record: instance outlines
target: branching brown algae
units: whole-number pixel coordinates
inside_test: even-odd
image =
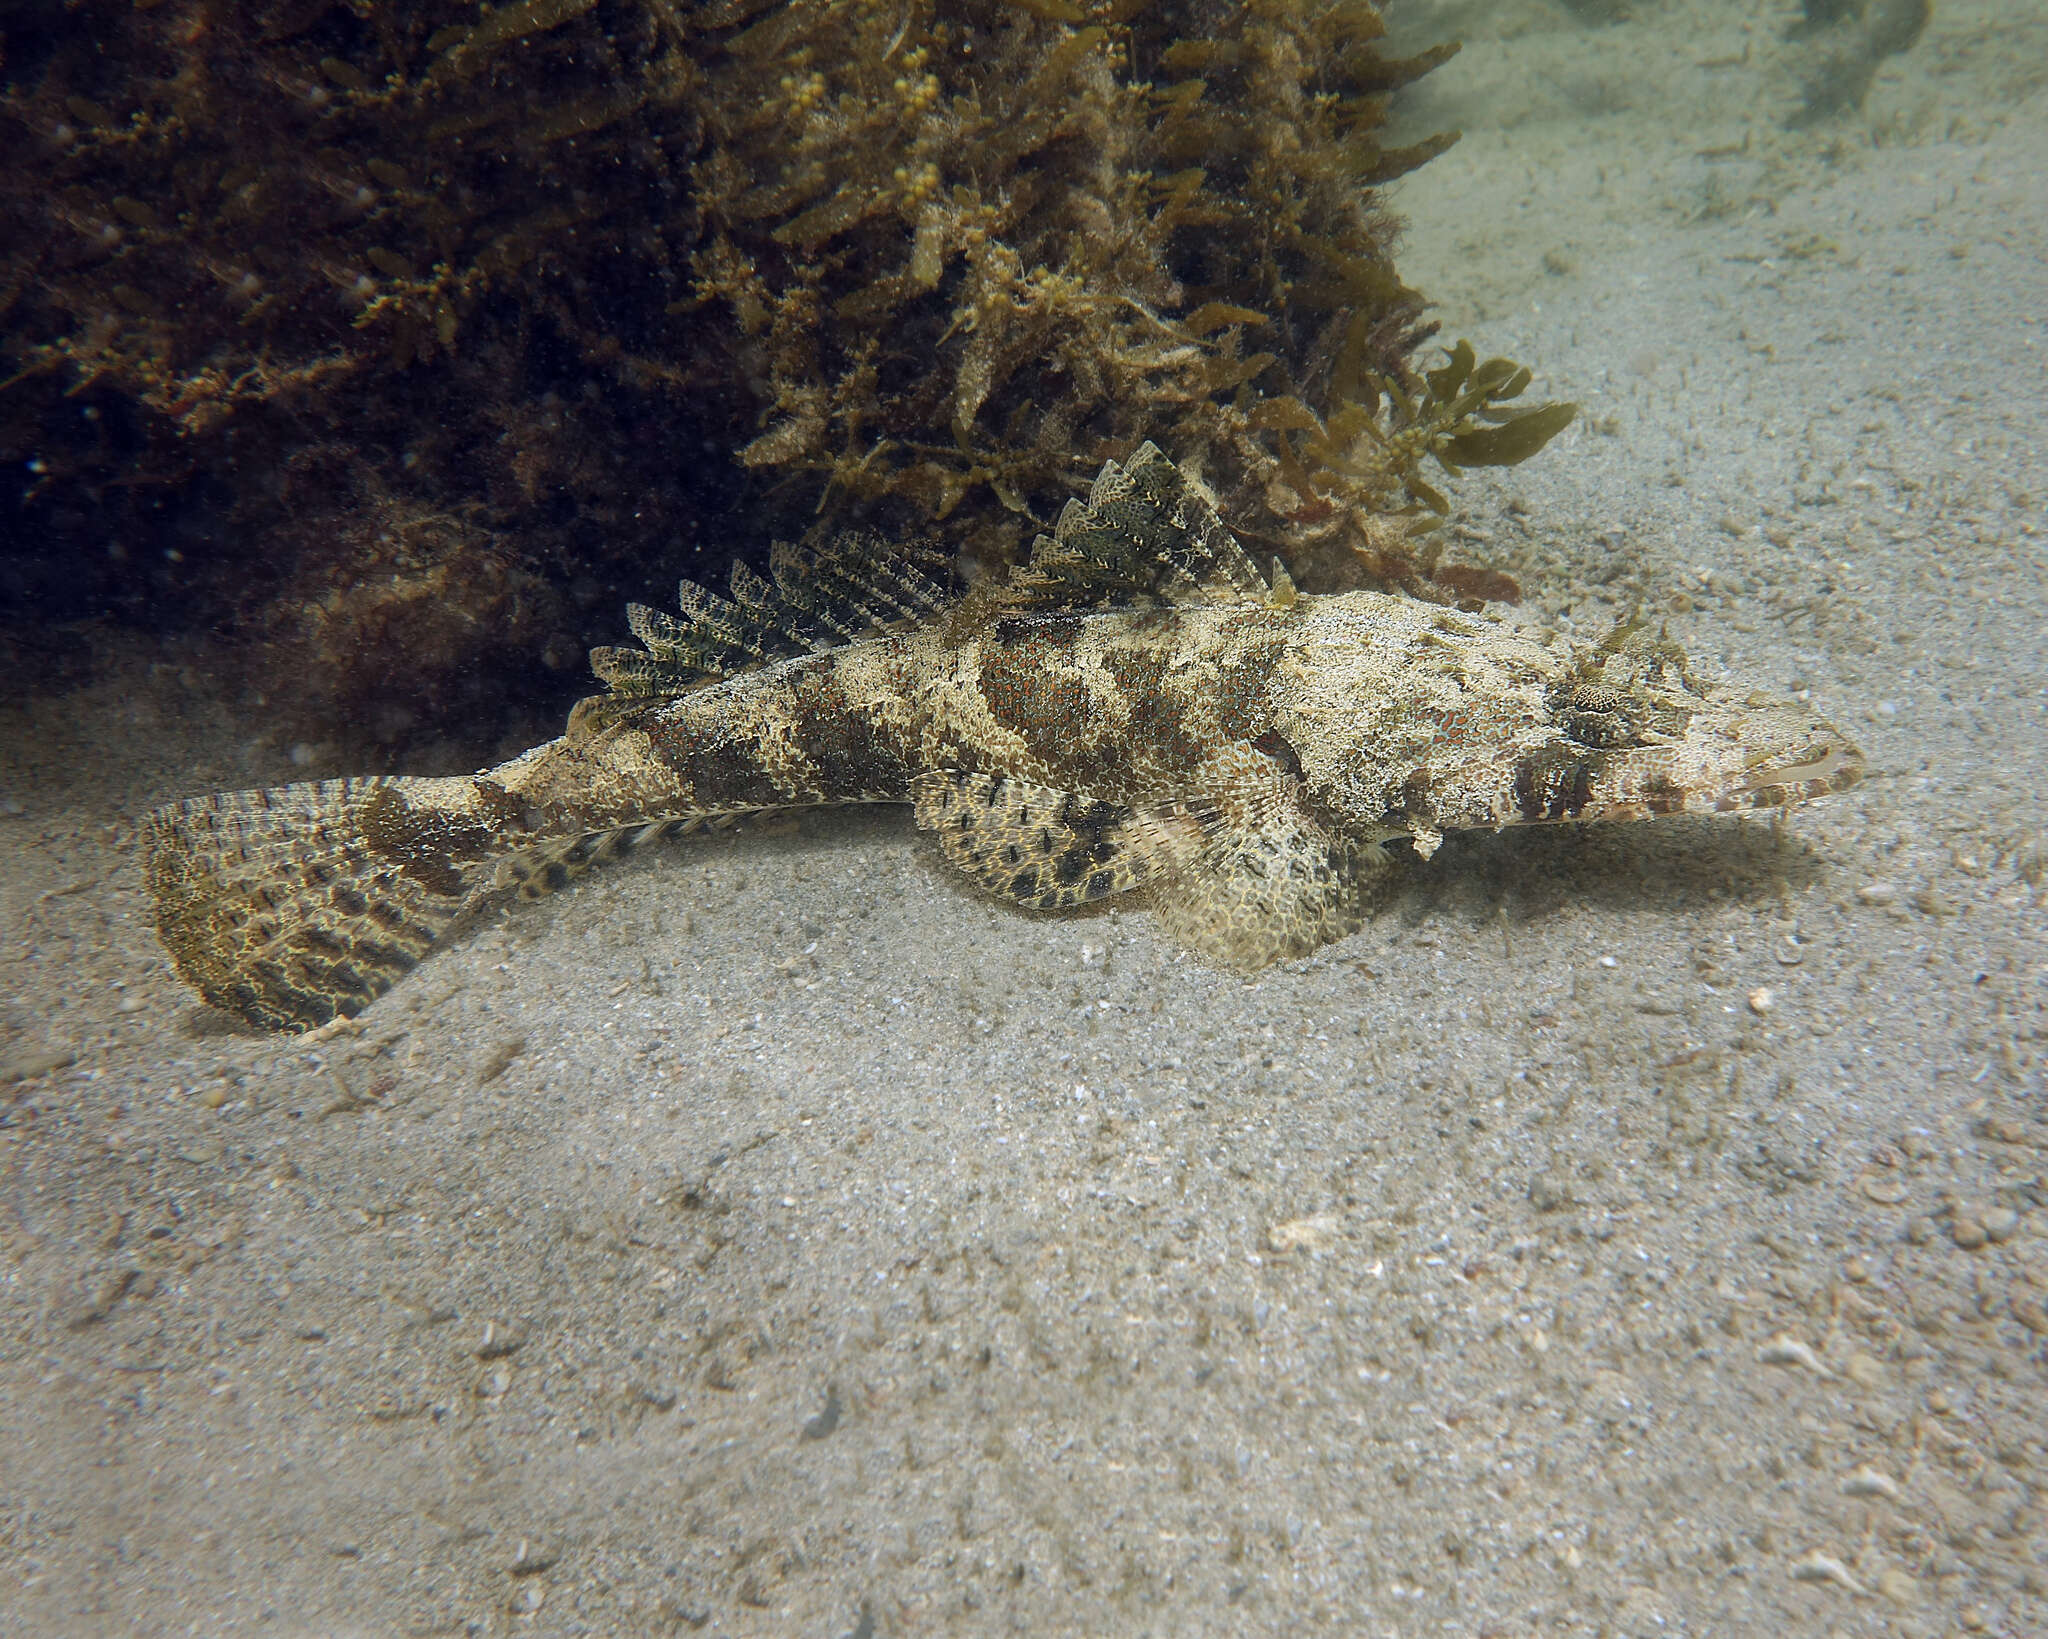
[[[1456,139],[1387,146],[1388,101],[1457,48],[1389,56],[1373,0],[717,0],[517,0],[501,7],[272,0],[89,4],[22,13],[6,35],[0,118],[13,159],[0,183],[0,453],[23,478],[0,502],[17,541],[16,587],[45,614],[114,608],[233,632],[273,706],[401,744],[415,722],[463,711],[488,734],[495,704],[573,677],[616,602],[668,579],[862,516],[1004,563],[1107,461],[1153,436],[1197,470],[1245,538],[1316,573],[1397,581],[1447,600],[1464,594],[1415,527],[1444,505],[1421,469],[1523,459],[1569,419],[1569,406],[1509,409],[1528,372],[1463,350],[1424,376],[1409,362],[1434,329],[1390,257],[1395,228],[1373,194]]]

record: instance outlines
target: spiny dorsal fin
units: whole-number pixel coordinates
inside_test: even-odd
[[[1122,465],[1106,462],[1085,503],[1070,500],[1051,535],[1036,538],[1029,562],[1003,590],[1002,601],[1012,607],[1072,609],[1265,598],[1269,585],[1211,505],[1180,470],[1148,440]]]
[[[729,596],[722,597],[687,579],[679,584],[677,616],[636,604],[628,605],[628,623],[641,648],[598,648],[591,653],[591,667],[617,697],[672,696],[778,658],[830,648],[869,634],[922,620],[944,608],[949,599],[941,583],[948,573],[948,556],[931,542],[889,543],[871,535],[847,534],[814,556],[779,547],[771,560],[771,581],[740,563],[732,565]]]

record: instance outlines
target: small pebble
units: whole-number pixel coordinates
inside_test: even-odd
[[[1824,1378],[1832,1378],[1833,1374],[1807,1344],[1782,1331],[1760,1348],[1757,1357],[1761,1364],[1800,1365]]]
[[[1863,1594],[1863,1588],[1840,1560],[1813,1550],[1790,1566],[1790,1574],[1794,1580],[1813,1582],[1830,1582],[1854,1594]]]
[[[509,1608],[516,1615],[530,1615],[538,1611],[545,1603],[547,1592],[545,1585],[537,1580],[527,1580],[520,1585],[509,1602]]]
[[[1882,1386],[1885,1379],[1884,1369],[1881,1363],[1867,1353],[1859,1351],[1852,1354],[1845,1366],[1845,1374],[1865,1389],[1874,1390]]]
[[[477,1085],[481,1087],[489,1084],[499,1077],[526,1051],[527,1044],[524,1036],[511,1036],[498,1042],[480,1060],[477,1071]]]
[[[1895,884],[1883,881],[1878,881],[1864,884],[1855,891],[1857,899],[1867,905],[1879,907],[1891,905],[1897,899],[1897,888]]]
[[[1841,1490],[1848,1496],[1862,1496],[1879,1495],[1896,1502],[1900,1495],[1899,1486],[1889,1476],[1867,1465],[1861,1465],[1841,1481]]]
[[[37,1050],[0,1063],[0,1085],[9,1085],[19,1081],[30,1080],[69,1066],[75,1061],[75,1053],[59,1050]]]
[[[1883,1571],[1877,1582],[1878,1591],[1887,1599],[1899,1606],[1909,1606],[1917,1601],[1919,1590],[1917,1581],[1910,1575],[1896,1566]]]
[[[1310,1217],[1293,1219],[1274,1225],[1268,1230],[1267,1245],[1272,1252],[1283,1255],[1298,1251],[1318,1254],[1327,1247],[1337,1226],[1330,1214],[1320,1214]]]
[[[1987,1243],[1988,1237],[1985,1227],[1974,1219],[1960,1216],[1952,1221],[1950,1231],[1952,1241],[1958,1248],[1968,1251],[1980,1250]]]
[[[1982,1214],[1981,1225],[1984,1233],[1992,1243],[2002,1244],[2012,1239],[2019,1227],[2018,1213],[2006,1208],[1995,1208]]]
[[[512,1355],[525,1345],[530,1332],[523,1323],[486,1322],[473,1352],[479,1360],[499,1359]]]
[[[1528,1194],[1531,1202],[1539,1212],[1549,1212],[1562,1209],[1572,1203],[1568,1184],[1553,1175],[1545,1174],[1533,1179]]]
[[[1775,997],[1771,987],[1759,986],[1748,992],[1747,1003],[1751,1011],[1761,1017],[1770,1014],[1775,1004]]]
[[[821,1440],[830,1436],[838,1428],[842,1414],[842,1403],[835,1384],[828,1387],[828,1394],[821,1411],[806,1421],[801,1430],[802,1438],[809,1440]]]

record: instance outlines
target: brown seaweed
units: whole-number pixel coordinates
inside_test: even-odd
[[[48,607],[124,606],[153,620],[218,625],[250,640],[251,679],[274,697],[372,720],[463,675],[544,678],[613,625],[616,604],[699,558],[765,554],[769,540],[863,515],[1004,559],[1108,458],[1150,436],[1201,471],[1234,521],[1286,553],[1368,533],[1367,513],[1442,506],[1420,472],[1530,454],[1554,428],[1530,411],[1501,414],[1506,379],[1479,365],[1449,404],[1409,364],[1433,328],[1391,259],[1394,227],[1372,192],[1455,139],[1388,145],[1387,99],[1456,49],[1392,56],[1372,0],[1267,0],[1221,9],[1187,0],[720,0],[520,0],[485,12],[448,0],[370,8],[228,0],[204,13],[99,0],[8,36],[0,109],[12,156],[0,179],[0,456],[28,477],[0,501]],[[499,611],[408,655],[378,634],[412,628],[378,605],[431,584]]]

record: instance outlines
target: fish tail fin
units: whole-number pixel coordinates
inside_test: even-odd
[[[155,906],[158,933],[180,974],[210,1003],[267,1029],[303,1030],[357,1014],[417,963],[495,880],[498,863],[521,844],[522,823],[500,789],[478,780],[354,778],[192,798],[157,809],[143,824],[144,877]]]

